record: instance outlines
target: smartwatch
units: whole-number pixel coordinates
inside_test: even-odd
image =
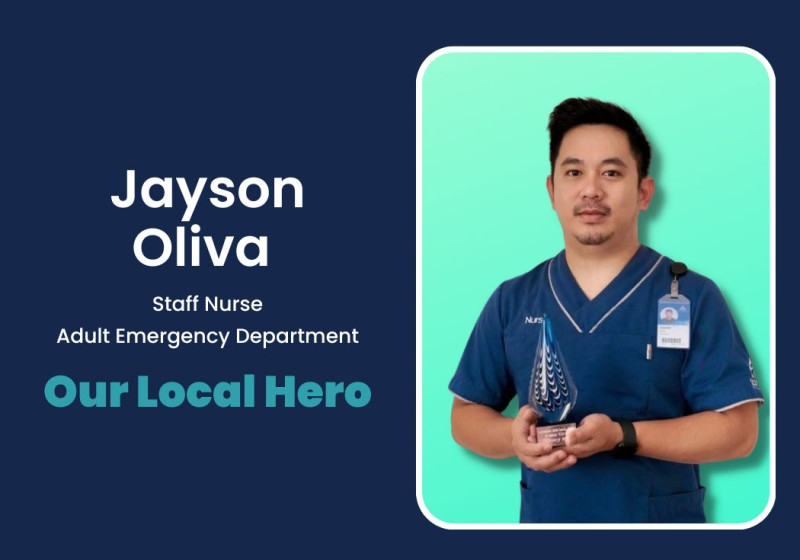
[[[620,420],[615,421],[619,423],[622,429],[623,436],[622,441],[611,450],[613,457],[620,459],[627,459],[631,458],[635,455],[638,448],[636,433],[633,423],[628,421]]]

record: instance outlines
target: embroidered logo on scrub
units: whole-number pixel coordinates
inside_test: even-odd
[[[541,324],[543,323],[543,319],[542,317],[538,317],[526,316],[524,322],[526,324]]]
[[[748,365],[750,372],[750,381],[753,388],[757,390],[760,390],[759,385],[754,373],[754,370],[751,358],[748,357]]]

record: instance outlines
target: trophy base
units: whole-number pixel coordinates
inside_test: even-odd
[[[536,428],[537,436],[537,441],[541,443],[546,441],[550,441],[553,447],[560,447],[565,445],[566,429],[577,427],[575,423],[567,423],[565,424],[552,425],[539,427]]]

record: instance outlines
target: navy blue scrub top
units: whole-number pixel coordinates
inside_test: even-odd
[[[691,271],[679,280],[680,292],[691,300],[690,350],[656,348],[657,300],[671,291],[670,259],[642,245],[620,274],[593,300],[587,298],[568,269],[564,251],[523,275],[502,283],[490,298],[477,321],[449,388],[459,398],[503,411],[516,394],[521,405],[528,403],[529,383],[541,325],[536,319],[548,313],[561,351],[578,390],[577,404],[566,421],[577,422],[590,413],[603,413],[617,420],[669,419],[703,411],[728,409],[748,401],[763,401],[746,348],[718,287],[710,280]],[[698,466],[638,457],[627,460],[614,459],[609,453],[598,453],[565,470],[552,473],[535,472],[522,465],[521,522],[705,522],[703,507],[704,488],[700,484]],[[647,344],[652,345],[652,358],[647,357]]]

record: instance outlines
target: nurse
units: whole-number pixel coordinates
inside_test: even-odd
[[[638,213],[648,208],[656,188],[649,174],[650,146],[636,120],[621,107],[595,99],[566,99],[553,110],[549,120],[551,175],[547,179],[547,191],[564,233],[564,251],[527,273],[501,284],[489,299],[476,324],[449,388],[454,394],[451,432],[458,444],[491,459],[517,456],[521,463],[521,522],[705,522],[698,464],[747,456],[754,449],[758,432],[757,408],[763,401],[747,351],[720,291],[712,282],[638,242]],[[576,429],[568,431],[564,447],[536,441],[536,417],[527,402],[531,372],[544,315],[548,315],[580,396],[566,421],[578,423]],[[517,394],[522,405],[516,418],[505,418],[500,413]]]

